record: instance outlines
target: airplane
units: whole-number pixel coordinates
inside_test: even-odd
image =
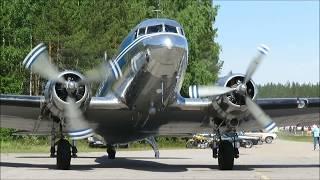
[[[79,71],[69,70],[59,71],[57,67],[50,62],[46,45],[42,43],[35,47],[26,57],[23,62],[25,68],[48,80],[44,89],[43,96],[11,95],[1,93],[1,127],[15,128],[26,132],[51,135],[51,145],[50,152],[52,157],[56,157],[57,163],[57,169],[70,169],[71,163],[71,157],[77,153],[76,145],[68,141],[66,136],[73,140],[86,138],[96,134],[100,135],[107,143],[107,151],[109,159],[114,159],[116,154],[115,145],[161,135],[172,136],[188,136],[197,132],[211,132],[216,135],[212,145],[213,158],[218,158],[219,170],[231,170],[234,166],[234,159],[239,157],[239,147],[236,142],[237,132],[259,128],[270,131],[276,126],[273,118],[281,116],[319,112],[320,98],[271,98],[257,99],[257,87],[251,78],[263,58],[267,55],[269,48],[263,45],[258,48],[258,54],[252,61],[245,74],[231,73],[218,79],[217,84],[204,86],[200,85],[193,85],[189,87],[189,98],[181,96],[180,92],[188,63],[188,42],[182,27],[176,20],[156,18],[145,20],[133,28],[121,44],[119,51],[115,57],[83,75]],[[93,82],[101,83],[97,92],[94,96],[91,88]],[[234,140],[230,142],[220,138],[226,134]]]

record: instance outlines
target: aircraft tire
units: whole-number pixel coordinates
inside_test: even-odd
[[[70,169],[71,159],[71,147],[70,143],[66,140],[64,139],[60,139],[57,144],[57,156],[56,158],[57,162],[56,163],[57,169],[66,170]]]
[[[228,141],[221,141],[219,145],[218,160],[219,169],[222,170],[232,170],[234,165],[234,149],[232,143]]]
[[[115,159],[116,155],[116,151],[114,147],[112,146],[111,146],[107,148],[108,158],[109,159]]]

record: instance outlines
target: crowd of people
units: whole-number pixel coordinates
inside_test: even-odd
[[[302,135],[311,136],[311,137],[313,141],[314,149],[315,151],[318,144],[319,148],[320,151],[320,132],[319,125],[313,124],[315,125],[309,126],[298,126],[300,125],[294,126],[293,125],[291,126],[279,127],[279,131],[295,135]]]

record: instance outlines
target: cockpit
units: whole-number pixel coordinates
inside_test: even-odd
[[[159,25],[154,25],[143,27],[141,27],[135,31],[135,38],[137,38],[144,35],[149,34],[157,33],[161,32],[165,32],[176,33],[181,35],[184,36],[184,32],[182,28],[170,25],[164,24],[157,24]]]

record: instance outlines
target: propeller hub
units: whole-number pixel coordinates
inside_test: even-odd
[[[74,81],[68,80],[66,83],[66,90],[68,93],[69,94],[76,92],[76,91],[78,87],[77,83]]]
[[[247,88],[246,84],[239,84],[236,89],[237,89],[237,92],[242,95],[245,95],[247,91]]]

